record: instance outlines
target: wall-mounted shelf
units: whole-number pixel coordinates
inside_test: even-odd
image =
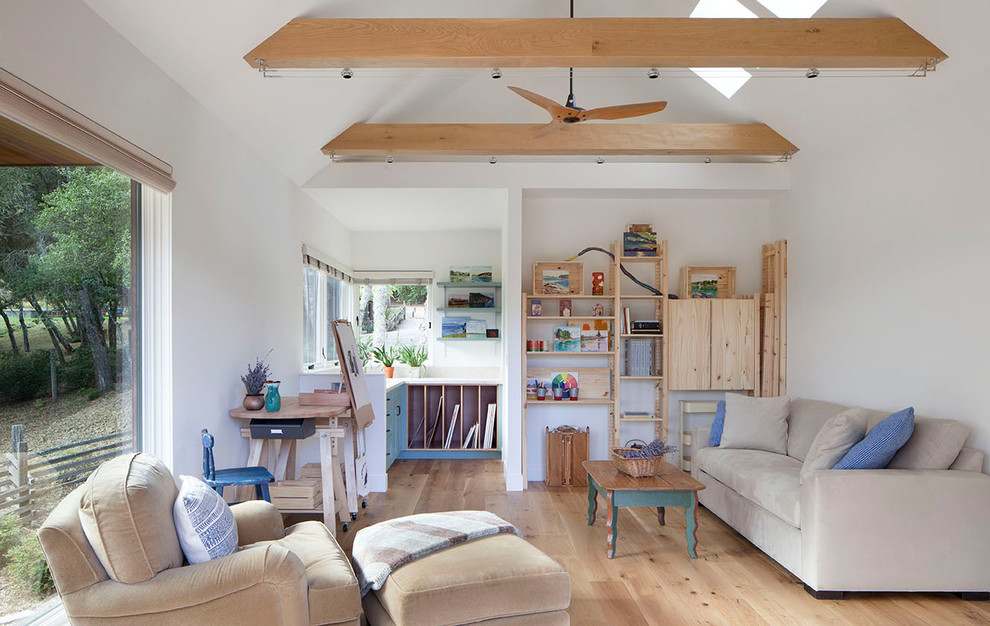
[[[551,294],[526,294],[525,296],[527,300],[543,300],[541,299],[552,300],[566,299],[577,300],[614,300],[614,295],[598,295],[568,294],[559,295]]]
[[[478,312],[485,313],[494,313],[501,312],[501,307],[438,307],[435,309],[439,312],[460,313],[474,313]]]
[[[474,289],[495,288],[499,288],[503,285],[499,282],[451,282],[436,282],[437,286],[444,288],[461,288]]]
[[[598,320],[611,321],[616,318],[613,316],[527,316],[527,320],[550,320],[559,321],[563,320],[565,321],[570,320],[589,321]]]
[[[500,341],[501,337],[478,336],[480,332],[473,333],[475,336],[443,336],[443,320],[447,318],[466,318],[474,322],[475,327],[483,324],[486,332],[491,329],[498,330],[501,336],[501,320],[502,302],[500,282],[447,282],[436,283],[443,291],[440,306],[435,308],[440,317],[438,327],[441,333],[437,340],[441,342],[462,341]],[[478,299],[476,303],[491,303],[491,307],[477,306],[447,306],[453,298],[449,291],[456,295],[456,299],[465,304],[471,301],[470,292],[481,293],[487,292],[490,301]],[[464,332],[450,332],[451,335],[465,334],[470,328],[470,324],[464,326]]]
[[[499,341],[502,339],[499,337],[438,337],[436,341],[445,342],[470,341]]]
[[[528,406],[544,406],[593,405],[611,405],[614,401],[610,399],[582,399],[574,400],[564,399],[559,401],[549,398],[545,401],[529,399],[525,401]]]
[[[528,356],[539,355],[566,357],[579,356],[604,357],[610,357],[615,355],[611,352],[571,352],[537,351],[528,351],[524,353]]]

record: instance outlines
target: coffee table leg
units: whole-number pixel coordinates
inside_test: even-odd
[[[661,526],[665,525],[665,507],[657,507],[658,521]]]
[[[606,490],[607,522],[607,555],[609,559],[613,558],[616,552],[617,536],[617,520],[618,508],[614,503],[614,494],[612,490]]]
[[[588,477],[588,525],[593,525],[596,517],[598,504],[597,501],[597,485],[590,475]]]
[[[696,550],[697,540],[697,492],[694,492],[690,498],[685,509],[686,521],[686,536],[688,553],[691,558],[697,558]]]

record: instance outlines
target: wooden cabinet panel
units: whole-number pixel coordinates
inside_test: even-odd
[[[714,299],[710,301],[711,310],[711,390],[746,390],[755,388],[757,376],[756,352],[757,330],[757,308],[755,299]]]
[[[665,333],[668,337],[669,345],[669,361],[666,374],[669,378],[669,388],[673,390],[690,390],[709,389],[711,384],[711,311],[710,300],[696,299],[669,300],[668,319],[665,326]]]

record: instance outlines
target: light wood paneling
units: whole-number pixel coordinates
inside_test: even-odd
[[[917,68],[946,58],[946,54],[898,18],[728,19],[651,18],[582,18],[500,19],[294,19],[243,57],[251,66],[272,68],[453,67],[699,67],[834,68],[880,67]]]
[[[669,301],[667,332],[669,336],[669,360],[666,366],[670,390],[690,390],[709,389],[711,382],[711,308],[709,300],[695,299],[679,299]]]
[[[0,116],[0,166],[83,166],[100,165],[92,159],[84,156],[7,118]]]
[[[578,378],[579,398],[585,400],[610,398],[611,376],[609,368],[565,367],[530,367],[526,370],[528,379],[536,379],[542,382],[549,382],[556,373],[573,372]],[[604,357],[610,353],[597,353]],[[570,354],[562,353],[562,359]]]
[[[328,155],[378,157],[394,156],[499,155],[636,155],[681,156],[785,156],[797,152],[798,148],[765,124],[623,124],[589,123],[569,125],[557,132],[541,137],[534,137],[543,124],[354,124],[323,147],[322,151]]]
[[[757,304],[755,299],[737,299],[731,300],[713,299],[709,300],[711,309],[711,389],[720,390],[750,390],[756,388],[757,367]]]

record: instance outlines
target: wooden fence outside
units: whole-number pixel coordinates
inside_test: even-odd
[[[102,462],[132,449],[132,431],[127,431],[63,445],[35,452],[30,452],[28,442],[23,439],[23,425],[12,425],[11,430],[11,449],[0,462],[0,514],[15,514],[20,522],[26,525],[36,520],[44,512],[38,508],[38,499],[53,491],[82,482]]]

